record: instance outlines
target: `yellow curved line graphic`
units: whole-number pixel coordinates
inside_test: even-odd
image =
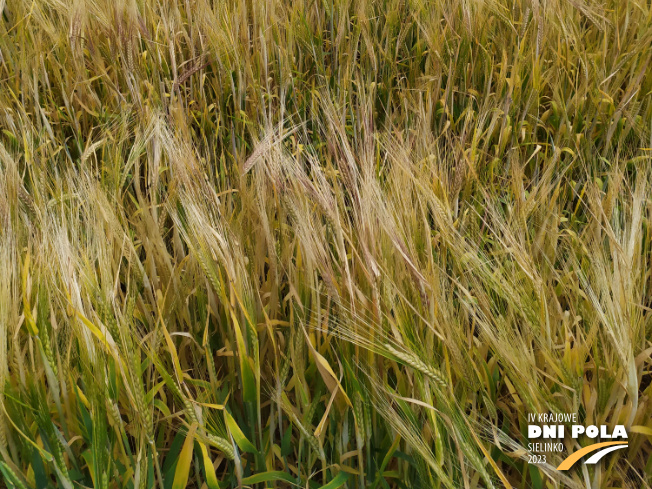
[[[557,468],[557,470],[567,470],[571,468],[577,461],[585,455],[600,449],[606,447],[614,445],[625,445],[628,443],[621,441],[616,441],[612,442],[605,442],[593,444],[583,448],[573,453],[566,458]]]

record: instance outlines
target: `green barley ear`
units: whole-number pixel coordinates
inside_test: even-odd
[[[105,399],[106,411],[110,419],[110,422],[116,427],[118,431],[122,431],[124,427],[124,423],[117,403],[112,400],[107,396]]]
[[[208,443],[214,446],[220,450],[229,460],[233,460],[235,456],[232,444],[224,438],[208,433],[205,434]]]
[[[40,343],[43,348],[45,356],[54,374],[54,379],[58,378],[58,368],[53,351],[52,345],[49,334],[49,325],[45,318],[49,316],[48,299],[45,291],[38,290],[38,313],[39,333]]]
[[[130,366],[130,371],[131,385],[135,403],[134,408],[136,413],[146,432],[150,433],[152,429],[152,415],[150,407],[146,401],[145,390],[141,373],[140,349],[135,341],[132,340],[132,349],[129,354]]]
[[[427,364],[415,355],[406,351],[399,350],[393,347],[389,344],[384,344],[387,351],[402,363],[413,368],[431,378],[442,388],[444,388],[448,385],[444,378],[442,373],[437,369]]]
[[[278,381],[280,386],[284,385],[290,372],[291,364],[289,357],[286,357],[283,361],[280,373],[279,374]]]
[[[18,477],[12,469],[4,462],[0,460],[0,471],[1,471],[5,481],[9,487],[13,487],[17,489],[27,489],[27,486],[23,484],[23,483]]]
[[[367,426],[363,404],[362,396],[357,392],[354,397],[354,413],[355,429],[357,441],[359,445],[364,444],[364,440],[366,436],[367,430]]]
[[[320,459],[324,460],[325,456],[321,443],[317,437],[306,428],[294,411],[288,404],[287,398],[284,398],[282,405],[283,409],[286,413],[292,419],[293,423],[299,430],[302,435],[307,441],[310,446],[318,455]]]
[[[116,317],[111,310],[110,306],[105,301],[98,297],[98,310],[100,319],[107,329],[116,343],[120,343],[121,339],[119,326]],[[128,311],[126,315],[127,318],[133,316],[133,308],[128,307]],[[131,304],[133,300],[131,297],[129,303]]]

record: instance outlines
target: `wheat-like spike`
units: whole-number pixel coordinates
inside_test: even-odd
[[[520,36],[522,38],[524,37],[527,30],[527,28],[529,24],[531,11],[529,6],[528,6],[525,11],[522,21],[522,26]]]
[[[140,374],[140,350],[135,342],[132,341],[134,350],[130,356],[131,364],[131,368],[132,392],[134,393],[135,407],[136,412],[140,419],[143,426],[148,434],[150,434],[152,429],[152,412],[145,400],[145,392],[142,378]]]
[[[123,421],[120,413],[118,405],[109,398],[107,397],[105,400],[106,409],[113,423],[119,429],[121,429],[123,425]]]
[[[210,444],[214,446],[224,453],[224,454],[229,460],[233,460],[235,457],[235,453],[232,444],[224,438],[214,435],[210,433],[206,433],[205,436]]]
[[[291,417],[294,423],[302,434],[306,439],[313,450],[322,456],[323,454],[323,450],[318,439],[307,429],[297,416],[289,407],[286,411]]]
[[[394,348],[389,344],[385,344],[385,348],[393,355],[399,359],[404,363],[410,366],[431,378],[442,387],[446,387],[447,384],[442,374],[436,369],[428,365],[414,355],[407,352],[401,351]]]
[[[363,404],[360,394],[356,393],[354,397],[354,410],[355,432],[359,445],[363,443],[365,436],[367,432]]]
[[[308,425],[312,424],[312,422],[318,407],[319,407],[319,399],[315,398],[312,403],[308,406],[308,410],[305,413],[303,417],[304,422]]]
[[[43,322],[39,330],[39,337],[47,361],[54,374],[55,378],[58,378],[58,368],[52,348],[47,325]]]
[[[0,465],[2,468],[2,470],[6,475],[9,483],[16,487],[18,489],[28,489],[17,476],[15,472],[3,461],[0,461]]]
[[[284,385],[290,370],[291,366],[290,360],[289,358],[285,358],[283,362],[279,376],[279,385],[282,386]]]

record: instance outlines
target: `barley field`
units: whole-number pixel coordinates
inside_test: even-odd
[[[645,0],[0,0],[0,488],[202,489],[251,488],[358,489],[650,489],[652,483],[652,4]],[[579,463],[569,471],[555,470],[564,457],[591,441],[566,437],[563,453],[548,453],[545,463],[532,464],[527,429],[529,413],[576,413],[582,425],[624,425],[629,445],[593,465]]]

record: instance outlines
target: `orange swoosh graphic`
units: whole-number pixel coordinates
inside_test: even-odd
[[[593,444],[583,448],[575,452],[567,457],[557,468],[557,470],[567,470],[573,466],[580,458],[587,454],[605,447],[616,445],[626,445],[628,442],[617,441],[612,442],[605,442]]]

